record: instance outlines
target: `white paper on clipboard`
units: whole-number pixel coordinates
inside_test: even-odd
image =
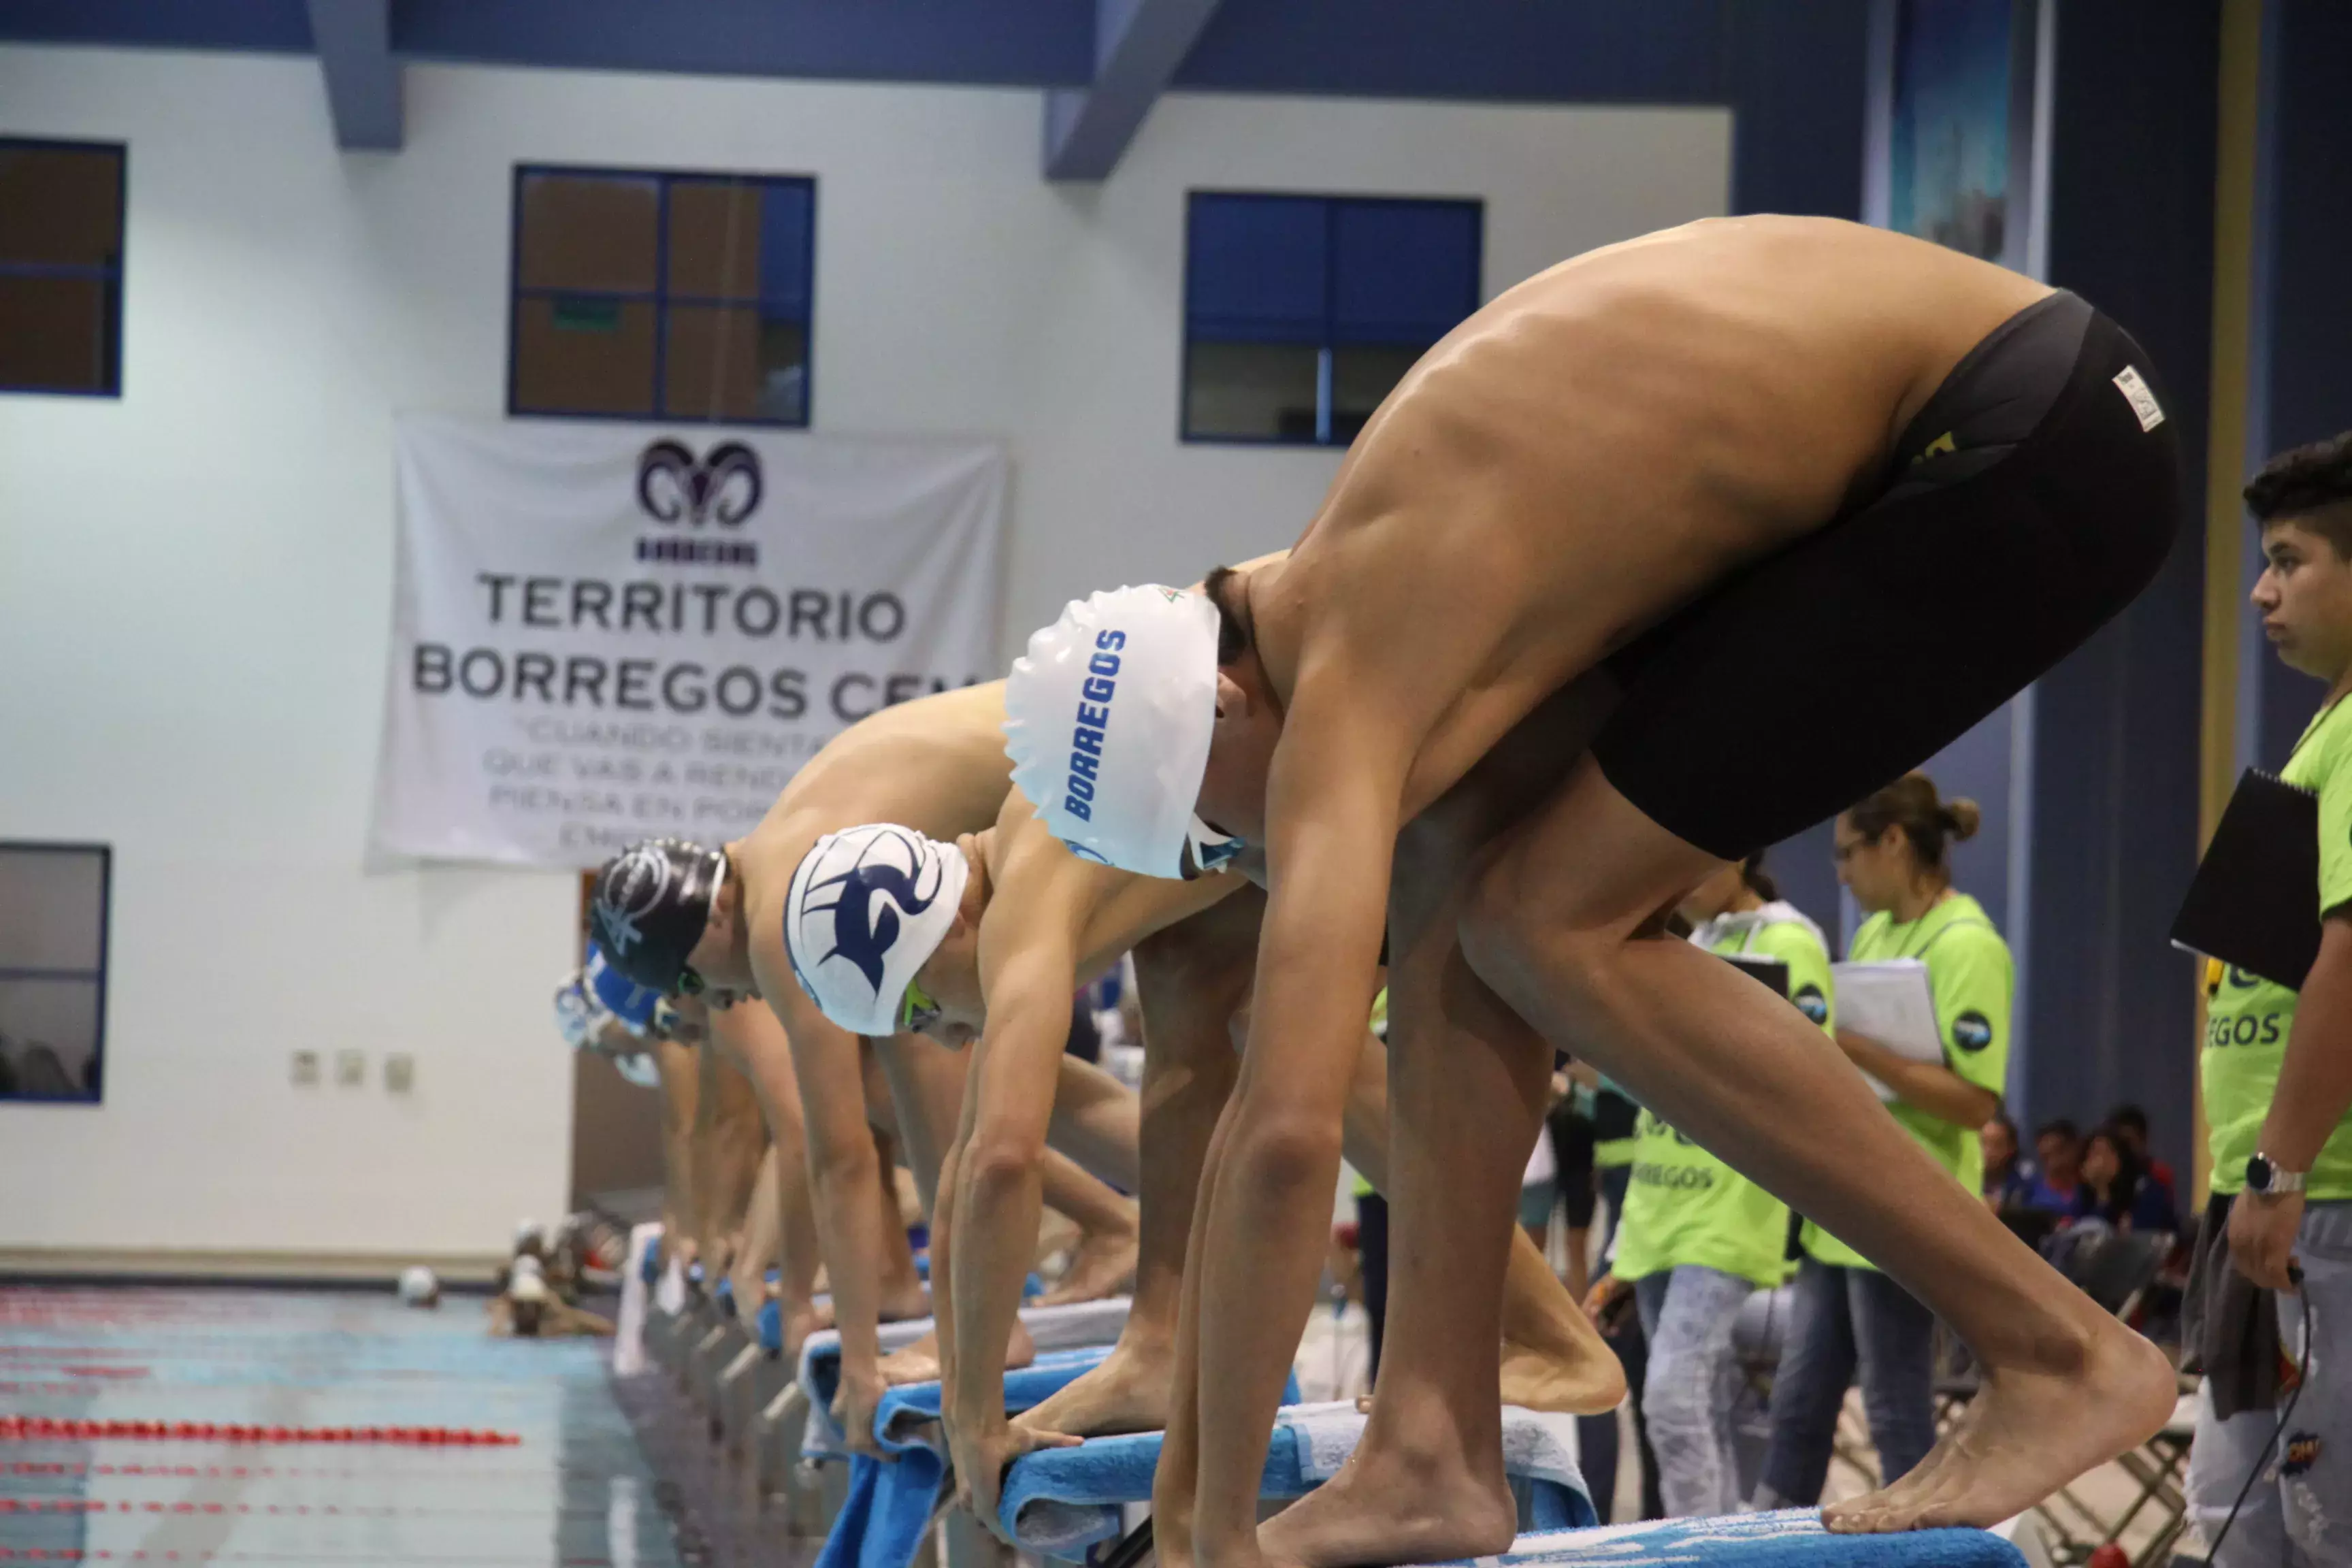
[[[1942,1065],[1946,1059],[1926,964],[1915,958],[1867,963],[1833,963],[1836,1025],[1842,1030],[1866,1036],[1906,1059]],[[1874,1076],[1864,1072],[1864,1078],[1884,1102],[1896,1100],[1896,1094]]]

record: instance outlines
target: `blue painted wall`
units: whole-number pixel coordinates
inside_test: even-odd
[[[2264,16],[2253,371],[2247,446],[2250,468],[2280,451],[2352,429],[2352,8],[2336,0],[2267,0]],[[2252,705],[2252,724],[2242,723],[2244,765],[2281,767],[2325,694],[2321,682],[2284,667],[2260,634],[2259,616],[2246,608],[2239,700]],[[2244,580],[2249,587],[2261,567],[2255,534],[2248,528]]]
[[[2218,6],[2124,0],[2068,0],[2059,8],[2050,207],[2050,281],[2076,290],[2121,322],[2150,353],[2186,458],[2180,541],[2158,579],[2131,609],[2042,682],[2035,712],[2028,1055],[2012,1071],[2011,1101],[2023,1118],[2097,1118],[2120,1099],[2147,1107],[2158,1154],[2187,1170],[2195,1058],[2193,963],[2169,947],[2165,932],[2195,864],[2203,574],[2199,528],[2207,424],[2219,37]]]

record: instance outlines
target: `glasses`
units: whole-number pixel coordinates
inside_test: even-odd
[[[922,990],[919,985],[910,978],[900,1004],[898,1023],[899,1033],[924,1032],[942,1016],[944,1008]]]
[[[690,997],[703,995],[708,988],[706,983],[690,965],[681,969],[675,989],[677,994]]]

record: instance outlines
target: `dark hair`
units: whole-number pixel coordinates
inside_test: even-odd
[[[2137,1104],[2126,1102],[2118,1105],[2111,1110],[2106,1120],[2108,1126],[2135,1131],[2145,1141],[2148,1132],[2148,1121],[2145,1111]]]
[[[2340,560],[2352,561],[2352,508],[2343,503],[2352,502],[2352,431],[2295,448],[2273,457],[2243,489],[2243,498],[2252,517],[2263,527],[2289,521],[2326,539]]]
[[[1212,570],[1204,580],[1203,589],[1206,595],[1217,608],[1220,621],[1217,656],[1220,668],[1232,664],[1251,647],[1250,630],[1245,621],[1228,597],[1228,591],[1239,591],[1244,581],[1239,573],[1230,566],[1221,565]]]
[[[1758,850],[1738,863],[1738,869],[1743,885],[1757,897],[1768,902],[1777,901],[1780,896],[1777,881],[1765,868],[1765,851]]]
[[[2045,1122],[2036,1131],[2036,1143],[2042,1139],[2054,1134],[2062,1136],[2071,1142],[2081,1143],[2082,1136],[2078,1126],[2069,1119],[2061,1117]]]
[[[2119,1224],[2130,1215],[2143,1175],[2140,1161],[2120,1129],[2110,1122],[2094,1130],[2084,1142],[2086,1152],[2089,1142],[2105,1140],[2113,1151],[2116,1159],[2117,1170],[2107,1199],[2098,1205],[2096,1212],[2112,1224]]]
[[[1891,828],[1900,827],[1923,868],[1945,871],[1947,844],[1972,838],[1981,822],[1981,811],[1975,802],[1963,798],[1941,799],[1935,784],[1924,773],[1910,773],[1864,799],[1843,814],[1858,833],[1876,842]]]

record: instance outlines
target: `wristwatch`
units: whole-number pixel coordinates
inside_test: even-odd
[[[2248,1159],[2245,1173],[2245,1184],[2248,1191],[2265,1195],[2281,1195],[2302,1193],[2306,1185],[2307,1173],[2287,1171],[2267,1155],[2258,1152]]]

